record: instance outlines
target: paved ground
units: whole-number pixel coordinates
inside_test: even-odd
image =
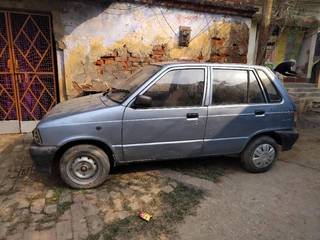
[[[176,192],[178,182],[202,189],[206,192],[206,197],[200,203],[195,215],[185,216],[181,213],[188,212],[184,209],[180,211],[181,215],[167,215],[179,217],[179,221],[171,218],[170,223],[178,232],[181,239],[309,239],[320,239],[320,128],[301,130],[301,139],[292,151],[282,153],[280,159],[270,172],[262,174],[250,174],[243,171],[237,159],[227,158],[217,158],[204,164],[194,171],[194,165],[203,160],[194,160],[189,163],[183,160],[184,169],[177,168],[177,163],[146,164],[122,168],[102,186],[95,190],[77,191],[67,189],[57,178],[39,174],[34,170],[27,150],[31,140],[29,135],[4,135],[0,140],[0,239],[96,239],[105,226],[137,214],[138,210],[147,210],[158,216],[166,205],[160,194]],[[153,224],[142,226],[135,239],[156,239],[145,235],[146,230],[158,227]],[[173,239],[167,235],[161,235],[161,223],[159,228],[161,239]],[[186,206],[176,205],[177,210]],[[182,199],[190,199],[187,194]]]
[[[292,151],[282,153],[280,159],[271,171],[263,174],[248,174],[241,169],[238,163],[231,160],[222,164],[228,167],[230,173],[222,177],[218,183],[211,185],[210,195],[201,203],[196,216],[187,217],[184,224],[179,227],[180,237],[185,240],[198,239],[215,239],[224,240],[241,239],[245,240],[252,239],[297,239],[320,240],[320,128],[301,130],[301,137]],[[196,179],[185,179],[191,183],[200,181]],[[211,184],[201,183],[208,189]]]
[[[33,167],[28,151],[31,140],[30,135],[1,135],[0,144],[0,239],[29,239],[36,240],[51,239],[67,240],[76,239],[97,239],[104,234],[108,235],[106,226],[111,226],[113,231],[121,232],[114,222],[121,224],[125,223],[136,224],[144,221],[138,218],[138,213],[142,210],[153,213],[155,219],[161,219],[162,214],[167,211],[162,207],[167,206],[163,199],[178,196],[173,192],[177,189],[180,198],[189,193],[187,188],[182,187],[174,181],[160,176],[157,172],[151,170],[114,173],[107,182],[97,189],[79,191],[69,189],[56,177],[39,174]],[[141,231],[136,234],[136,239],[144,239],[139,237],[148,231]],[[169,225],[165,230],[162,238],[167,239],[166,234],[171,229]],[[122,223],[121,220],[127,220]]]

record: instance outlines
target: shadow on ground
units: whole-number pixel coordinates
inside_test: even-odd
[[[230,158],[226,161],[219,158],[211,159],[194,159],[174,160],[163,162],[141,163],[126,165],[115,168],[107,181],[97,189],[83,190],[73,190],[66,187],[58,176],[40,173],[34,168],[28,151],[31,140],[31,135],[11,135],[0,139],[0,239],[78,239],[98,239],[102,238],[111,239],[168,239],[177,238],[176,231],[177,224],[183,221],[184,217],[194,213],[200,202],[206,195],[203,191],[162,176],[158,170],[171,169],[191,174],[199,173],[206,178],[210,178],[215,181],[227,168],[232,169],[231,165],[238,169],[237,163]],[[153,217],[150,223],[145,222],[138,217],[139,211],[146,211],[151,213]],[[208,174],[212,170],[215,174]]]
[[[131,173],[146,172],[167,169],[174,170],[184,174],[209,180],[215,182],[219,181],[220,176],[234,172],[242,171],[239,157],[230,157],[220,156],[218,157],[192,158],[188,159],[177,159],[162,161],[142,162],[126,164],[117,166],[111,169],[111,178],[115,175],[121,175]],[[53,174],[43,173],[38,171],[34,167],[28,151],[31,140],[31,135],[8,135],[5,141],[1,141],[2,145],[0,145],[1,161],[0,166],[4,171],[3,180],[5,176],[16,180],[12,182],[12,188],[15,188],[18,180],[27,177],[32,181],[42,183],[48,188],[61,187],[66,187],[57,173]],[[6,190],[9,190],[11,184],[8,184]],[[4,142],[8,143],[5,146]]]
[[[219,177],[223,175],[228,174],[239,171],[243,171],[241,167],[240,160],[238,157],[227,157],[221,156],[219,157],[193,158],[191,159],[180,159],[161,161],[148,162],[132,163],[131,164],[118,166],[112,170],[112,174],[118,175],[119,174],[124,174],[134,172],[141,172],[159,170],[165,169],[169,169],[180,172],[184,174],[213,181],[215,182],[219,181]]]

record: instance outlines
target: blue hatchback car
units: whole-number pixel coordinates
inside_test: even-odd
[[[238,154],[245,169],[251,172],[263,172],[269,170],[276,160],[280,150],[289,150],[299,137],[295,127],[295,105],[278,79],[269,68],[259,66],[228,64],[193,63],[169,63],[146,66],[126,80],[104,93],[77,98],[58,104],[42,119],[33,132],[34,141],[30,150],[36,166],[40,169],[50,172],[56,167],[65,183],[74,188],[88,188],[97,186],[107,179],[111,166],[133,162],[197,157],[206,156]]]

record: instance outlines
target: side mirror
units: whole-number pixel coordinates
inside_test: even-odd
[[[152,106],[152,98],[148,96],[142,95],[138,95],[135,100],[133,106],[136,108],[147,108]]]

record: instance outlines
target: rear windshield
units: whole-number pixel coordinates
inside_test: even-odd
[[[267,93],[268,97],[270,102],[281,102],[282,99],[281,96],[279,92],[276,88],[272,82],[266,74],[266,73],[261,70],[257,70],[257,72]]]

